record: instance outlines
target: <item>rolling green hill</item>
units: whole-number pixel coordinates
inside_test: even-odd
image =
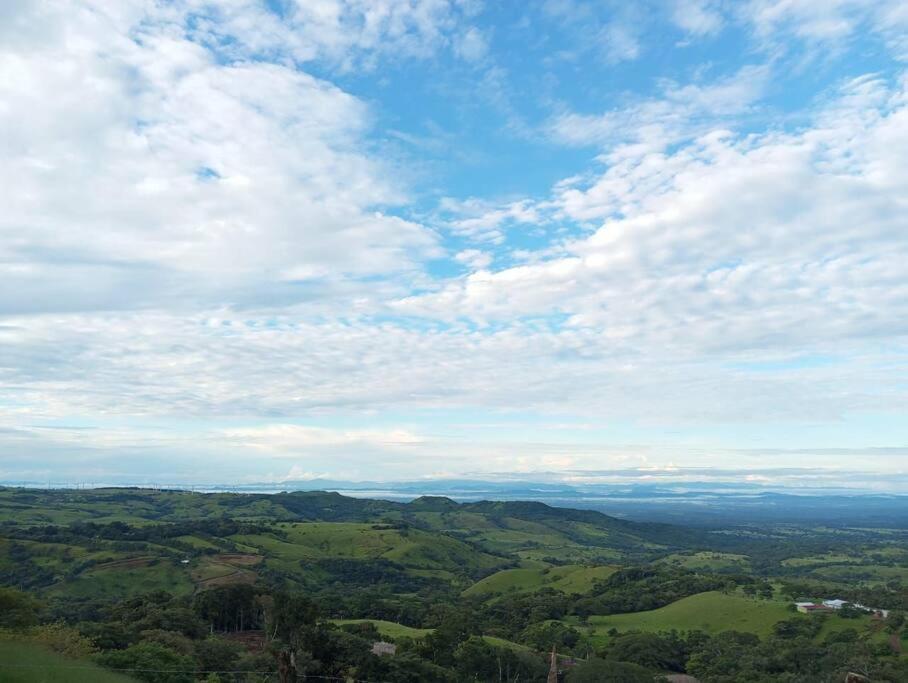
[[[591,569],[619,562],[648,561],[672,551],[676,545],[705,535],[663,525],[631,523],[594,512],[554,508],[540,503],[486,502],[460,504],[443,497],[423,497],[407,503],[351,498],[324,492],[257,494],[200,493],[135,489],[43,490],[0,488],[0,523],[13,532],[0,538],[0,581],[57,596],[119,598],[161,589],[179,595],[220,585],[255,582],[262,571],[280,575],[296,585],[312,589],[340,581],[361,585],[379,579],[405,594],[434,581],[453,582],[458,589],[468,588],[478,578],[520,565],[540,567],[542,575],[526,569],[492,578],[471,590],[476,594],[518,590],[547,586],[567,593],[589,591],[594,580],[608,575],[609,569]],[[241,567],[218,558],[227,555],[254,557],[252,564]],[[570,567],[546,568],[567,561],[574,563]]]
[[[764,636],[769,634],[774,624],[793,615],[782,602],[758,600],[712,591],[684,598],[659,609],[643,612],[590,617],[589,622],[594,636],[604,636],[612,627],[620,632],[635,630],[649,631],[690,630],[701,630],[708,633],[717,633],[728,630],[749,632]]]
[[[588,592],[596,581],[603,580],[612,575],[618,568],[611,566],[599,566],[565,565],[556,567],[528,568],[506,569],[491,575],[479,581],[463,592],[464,596],[497,596],[512,592],[529,592],[547,587],[567,594]]]
[[[336,625],[355,624],[373,624],[380,635],[391,639],[404,638],[420,639],[431,633],[434,629],[423,629],[410,627],[394,622],[370,619],[342,619],[333,621]],[[532,649],[524,645],[499,637],[486,635],[482,637],[488,644],[517,652],[531,652]]]

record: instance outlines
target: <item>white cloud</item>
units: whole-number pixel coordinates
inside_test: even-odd
[[[840,51],[849,40],[862,33],[872,32],[880,34],[895,57],[904,60],[908,57],[904,35],[908,25],[908,13],[902,0],[782,0],[751,0],[738,6],[739,16],[751,26],[757,38],[765,45],[779,51],[793,48],[791,39],[796,38],[814,48],[821,47]]]
[[[411,216],[424,209],[400,178],[409,174],[388,150],[373,106],[325,79],[341,73],[345,83],[381,78],[382,64],[446,51],[465,60],[486,60],[490,34],[468,26],[476,8],[435,0],[284,3],[281,16],[253,2],[60,2],[0,5],[0,167],[0,449],[4,471],[26,471],[28,458],[79,470],[185,465],[208,476],[212,457],[227,454],[223,476],[274,458],[300,477],[325,472],[368,473],[378,459],[385,474],[412,472],[416,458],[425,472],[518,471],[620,464],[662,467],[672,453],[592,443],[533,442],[530,437],[477,436],[454,417],[460,412],[531,415],[511,431],[531,428],[537,415],[592,424],[703,425],[798,421],[831,424],[854,412],[905,412],[908,256],[905,221],[908,192],[908,80],[854,79],[796,128],[740,134],[773,83],[770,67],[746,66],[720,81],[660,82],[656,97],[633,97],[604,114],[565,113],[549,123],[552,139],[599,150],[596,167],[555,184],[548,199],[443,199],[428,228]],[[849,0],[828,4],[753,2],[725,19],[748,22],[762,41],[792,31],[813,44],[833,44],[869,26],[895,51],[906,12],[888,1],[872,11]],[[566,34],[582,36],[578,54],[618,61],[646,56],[645,29],[618,12],[607,27],[564,2]],[[674,20],[694,37],[718,32],[720,3],[697,2]],[[459,278],[431,277],[431,260],[444,256]],[[468,155],[452,132],[436,155]],[[511,74],[498,66],[485,73],[503,91]],[[555,87],[551,81],[526,108],[538,112]],[[516,87],[500,110],[517,119]],[[557,150],[553,168],[578,153]],[[420,141],[404,124],[397,140]],[[101,427],[86,430],[78,423],[88,415]]]
[[[475,62],[479,61],[485,57],[488,51],[488,39],[480,30],[475,27],[471,27],[461,36],[455,40],[454,47],[455,53],[463,59],[469,62]]]
[[[675,0],[672,12],[672,20],[684,31],[694,36],[706,36],[718,33],[723,26],[724,21],[721,9],[721,3],[715,0]]]
[[[360,429],[342,430],[291,424],[273,424],[260,427],[234,428],[222,430],[219,435],[227,441],[244,447],[271,452],[287,457],[296,457],[313,449],[345,447],[369,447],[383,449],[414,445],[423,442],[422,438],[405,429],[397,429],[386,431],[364,430]]]
[[[640,56],[642,47],[636,34],[628,24],[621,22],[612,22],[603,28],[600,34],[600,38],[602,45],[602,50],[607,63],[615,64],[625,61],[633,61]]]
[[[469,237],[475,241],[499,244],[504,241],[507,228],[519,225],[539,224],[542,220],[542,215],[532,201],[526,200],[507,201],[499,204],[475,198],[460,201],[445,197],[440,203],[440,208],[446,219],[447,226],[456,234]]]
[[[437,249],[435,235],[424,227],[382,211],[405,198],[385,164],[365,151],[371,114],[360,101],[328,83],[282,64],[245,61],[224,63],[202,45],[185,38],[184,14],[153,4],[126,5],[120,14],[108,13],[105,5],[84,4],[64,15],[69,4],[25,7],[16,22],[47,21],[45,32],[29,41],[13,40],[0,46],[0,126],[11,133],[0,166],[4,210],[0,220],[0,268],[7,283],[0,295],[0,310],[69,310],[149,305],[165,301],[231,301],[241,289],[246,300],[262,300],[290,281],[343,275],[374,276],[405,272]],[[375,41],[384,30],[406,32],[389,14],[379,12]],[[15,292],[30,291],[29,301]]]
[[[588,353],[628,353],[628,386],[642,386],[638,354],[708,358],[756,349],[807,352],[855,343],[866,338],[905,338],[908,248],[903,216],[908,195],[908,165],[899,151],[908,144],[908,111],[903,82],[890,90],[873,78],[860,78],[846,85],[839,99],[817,114],[814,125],[799,132],[736,136],[724,131],[706,135],[675,151],[643,150],[638,154],[612,155],[607,171],[584,186],[562,187],[558,199],[565,218],[603,223],[591,236],[565,241],[561,253],[537,263],[471,275],[452,282],[437,292],[400,301],[400,309],[410,313],[444,312],[450,316],[500,323],[517,317],[564,315],[570,328],[587,331],[598,339],[583,350]],[[622,364],[612,359],[609,372],[618,372]]]
[[[487,268],[493,261],[492,255],[486,252],[475,249],[468,249],[457,253],[454,258],[457,262],[461,263],[474,270],[482,270]]]
[[[710,84],[689,84],[683,86],[667,80],[661,84],[661,97],[638,101],[602,114],[587,115],[570,112],[561,114],[550,123],[550,135],[557,141],[572,145],[614,145],[622,143],[632,143],[648,149],[658,149],[709,130],[730,117],[744,114],[762,97],[770,78],[769,67],[752,65],[740,68],[734,75]]]

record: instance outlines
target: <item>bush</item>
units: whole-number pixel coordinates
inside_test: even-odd
[[[37,614],[41,604],[32,596],[15,589],[0,587],[0,628],[11,629],[26,629],[37,624]]]
[[[566,683],[653,683],[654,675],[647,669],[635,664],[597,659],[591,659],[570,670],[567,674],[565,679]]]
[[[102,653],[95,658],[98,663],[109,668],[123,671],[133,677],[151,683],[192,683],[195,679],[195,663],[193,659],[179,654],[157,643],[139,643],[123,650]]]
[[[77,629],[58,622],[37,627],[31,630],[28,637],[29,641],[42,645],[64,656],[77,659],[86,657],[96,653],[97,648],[93,640],[85,636]]]

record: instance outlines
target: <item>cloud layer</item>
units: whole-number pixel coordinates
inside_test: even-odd
[[[220,452],[230,455],[229,476],[360,473],[376,462],[397,476],[516,469],[528,472],[618,466],[659,442],[647,465],[674,462],[673,452],[699,466],[726,465],[750,447],[781,448],[818,424],[883,424],[851,435],[855,451],[905,444],[908,358],[908,88],[901,37],[908,18],[898,2],[661,2],[662,31],[675,31],[677,51],[711,48],[727,31],[746,36],[747,58],[720,53],[663,76],[643,13],[557,1],[502,18],[477,3],[436,0],[261,3],[257,1],[83,2],[7,3],[0,13],[0,375],[0,478],[51,471],[121,473],[190,466],[194,477]],[[877,69],[850,73],[837,62],[805,101],[786,78],[818,60],[818,49],[878,53]],[[513,174],[471,179],[499,161],[483,145],[501,144],[517,163]],[[902,453],[874,451],[865,467],[896,472]],[[565,421],[572,436],[547,442],[535,432],[547,421]],[[506,416],[506,434],[472,426],[477,414]],[[619,82],[597,98],[600,83],[636,67],[637,90]],[[517,35],[529,67],[515,65],[503,44]],[[772,437],[728,436],[741,424],[765,428]],[[551,158],[552,182],[537,180]],[[456,148],[441,164],[431,154]]]

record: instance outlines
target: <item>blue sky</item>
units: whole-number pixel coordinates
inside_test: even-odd
[[[0,424],[0,481],[232,482],[323,477],[355,480],[511,476],[575,481],[688,476],[784,485],[847,485],[904,490],[908,478],[908,9],[898,0],[795,0],[483,3],[477,0],[235,0],[22,2],[0,7]]]

